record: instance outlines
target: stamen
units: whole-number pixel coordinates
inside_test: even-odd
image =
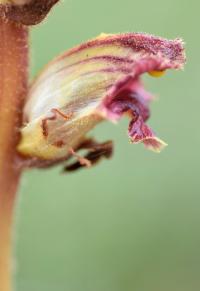
[[[149,71],[148,74],[153,77],[162,77],[165,73],[166,71],[165,70],[161,71],[163,70],[158,71],[160,70],[156,71],[158,70],[151,70],[153,71]]]
[[[69,152],[72,156],[76,157],[82,166],[86,166],[87,168],[91,167],[91,163],[88,159],[83,157],[78,154],[71,148],[69,151]]]

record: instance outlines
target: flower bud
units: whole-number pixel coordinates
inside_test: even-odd
[[[169,69],[179,69],[183,67],[185,60],[183,45],[181,39],[168,40],[144,34],[130,34],[108,35],[103,34],[96,38],[70,50],[58,57],[49,64],[32,84],[24,111],[24,126],[21,130],[21,140],[18,146],[18,151],[23,155],[43,160],[55,161],[67,157],[70,149],[76,150],[84,140],[91,129],[100,122],[107,119],[115,123],[124,115],[128,115],[131,119],[128,130],[128,135],[132,144],[141,142],[148,148],[158,152],[167,144],[160,140],[146,123],[150,115],[149,106],[152,96],[144,90],[141,80],[141,74],[148,72],[160,72]]]

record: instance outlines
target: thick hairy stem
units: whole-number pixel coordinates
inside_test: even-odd
[[[12,261],[11,256],[12,226],[13,214],[17,188],[19,181],[21,172],[18,168],[15,162],[16,158],[16,145],[19,139],[19,127],[22,121],[22,110],[25,97],[27,94],[27,78],[28,56],[28,33],[26,27],[19,25],[0,19],[0,291],[11,291],[11,273]]]

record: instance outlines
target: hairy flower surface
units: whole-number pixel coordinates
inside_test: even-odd
[[[149,106],[152,96],[144,90],[140,77],[147,72],[154,76],[161,76],[166,69],[179,69],[183,67],[185,60],[183,45],[181,39],[168,40],[146,34],[128,33],[130,34],[108,35],[104,34],[66,52],[58,57],[49,64],[32,84],[24,111],[24,126],[21,131],[21,140],[18,146],[18,150],[22,155],[36,158],[40,160],[53,161],[68,157],[71,150],[79,149],[89,131],[98,123],[106,119],[116,123],[125,113],[130,117],[128,132],[131,142],[136,143],[143,142],[146,147],[158,152],[166,145],[160,140],[146,123],[149,116]]]

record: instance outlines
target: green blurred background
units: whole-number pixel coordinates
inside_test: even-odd
[[[58,5],[45,22],[32,30],[31,38],[32,52],[32,75],[36,74],[49,60],[59,53],[102,32],[116,32],[143,31],[170,38],[183,37],[186,43],[188,61],[184,72],[168,72],[166,76],[160,79],[155,79],[145,76],[146,87],[161,99],[152,104],[152,116],[149,122],[156,131],[169,145],[161,154],[155,154],[145,150],[142,145],[130,145],[126,136],[127,120],[122,121],[118,127],[107,123],[101,125],[94,130],[95,136],[101,140],[113,138],[115,145],[115,154],[112,160],[103,162],[95,168],[64,176],[60,174],[61,167],[46,171],[35,170],[27,173],[23,178],[21,195],[17,212],[17,232],[15,253],[17,258],[17,264],[15,280],[18,291],[170,291],[200,290],[200,182],[199,151],[200,147],[199,118],[199,53],[200,49],[199,26],[199,18],[200,2],[196,0],[140,1],[126,0],[120,1],[64,0]]]

